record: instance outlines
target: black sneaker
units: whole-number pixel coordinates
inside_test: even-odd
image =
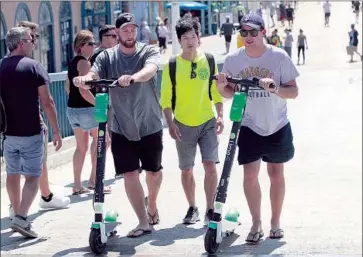
[[[210,209],[206,212],[204,222],[204,226],[208,226],[210,220],[212,220],[213,214],[214,213],[213,209]]]
[[[183,224],[194,224],[199,221],[200,221],[198,208],[197,207],[193,208],[194,207],[189,207],[189,208],[185,217],[183,220]]]

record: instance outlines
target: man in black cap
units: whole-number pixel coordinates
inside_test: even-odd
[[[116,20],[116,28],[120,43],[116,46],[102,52],[96,59],[91,70],[86,76],[76,77],[73,82],[77,86],[85,88],[84,81],[100,78],[118,78],[119,83],[123,88],[110,89],[111,107],[113,111],[111,127],[112,135],[111,148],[115,164],[116,174],[124,174],[125,190],[132,206],[139,220],[138,226],[129,233],[128,237],[137,237],[151,233],[151,225],[159,224],[159,218],[156,201],[162,180],[162,152],[163,148],[162,139],[162,114],[157,89],[157,79],[156,75],[160,64],[160,55],[158,50],[153,46],[136,41],[138,31],[138,27],[135,16],[129,13],[123,13]],[[147,212],[145,208],[145,198],[143,189],[139,179],[139,169],[146,170],[146,181],[149,194],[147,200]]]
[[[233,97],[235,85],[227,82],[226,76],[240,77],[244,79],[259,78],[262,89],[252,89],[249,93],[238,141],[238,163],[244,167],[244,192],[249,206],[253,224],[245,241],[252,243],[258,243],[263,237],[261,218],[261,191],[258,179],[261,161],[267,162],[267,169],[271,184],[270,195],[272,212],[270,238],[281,238],[285,235],[280,225],[280,219],[285,192],[284,169],[284,163],[292,159],[294,155],[293,137],[289,121],[287,117],[287,104],[286,99],[295,99],[298,94],[298,88],[295,80],[299,74],[291,59],[283,49],[264,43],[263,39],[266,32],[263,18],[257,14],[249,14],[242,19],[240,32],[246,48],[241,48],[226,58],[222,72],[218,76],[217,86],[224,97],[229,98]],[[272,82],[277,86],[272,89],[268,87]]]

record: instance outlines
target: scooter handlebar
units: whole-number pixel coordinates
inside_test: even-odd
[[[260,79],[254,78],[251,80],[239,78],[234,77],[230,76],[226,76],[228,77],[226,78],[228,82],[241,85],[247,85],[251,87],[258,87],[262,88],[259,84]],[[277,86],[273,83],[272,82],[269,86],[270,89],[273,89]],[[218,78],[214,74],[212,78],[215,80]]]
[[[95,80],[86,81],[85,84],[85,85],[93,87],[100,86],[105,86],[109,88],[121,87],[123,88],[125,87],[120,86],[119,82],[118,84],[118,79],[97,79]],[[133,84],[134,82],[134,80],[132,80],[131,79],[130,84]]]

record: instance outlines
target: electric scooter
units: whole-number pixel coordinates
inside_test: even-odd
[[[97,254],[100,254],[104,252],[108,238],[115,235],[117,226],[121,224],[118,220],[118,213],[114,210],[108,211],[104,218],[104,179],[106,155],[106,139],[109,99],[109,88],[121,87],[118,83],[117,79],[101,79],[84,82],[88,86],[96,88],[95,105],[95,120],[99,123],[98,128],[97,154],[96,175],[96,179],[93,202],[93,206],[95,213],[94,221],[91,226],[91,231],[89,237],[89,245],[92,251]]]
[[[236,209],[229,209],[226,214],[224,219],[222,221],[223,206],[226,202],[228,185],[236,148],[236,143],[242,122],[248,95],[250,88],[257,88],[262,89],[259,85],[259,79],[255,78],[252,80],[237,78],[227,77],[228,82],[236,84],[236,86],[230,113],[230,119],[233,123],[230,135],[223,169],[219,183],[214,204],[214,211],[213,216],[208,225],[204,240],[204,246],[206,251],[210,254],[214,254],[218,249],[223,237],[229,236],[234,233],[234,231],[241,223],[238,221],[239,213]],[[270,84],[269,87],[274,88],[275,84]],[[216,79],[215,75],[212,79]],[[224,225],[227,228],[223,228]]]

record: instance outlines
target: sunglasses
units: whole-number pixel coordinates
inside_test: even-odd
[[[191,73],[190,77],[191,79],[195,79],[197,76],[197,75],[196,71],[195,71],[197,67],[197,63],[192,62],[191,67],[192,71],[191,69]]]
[[[36,40],[32,39],[20,39],[23,41],[28,43],[29,42],[33,44],[34,44],[34,41]]]
[[[109,35],[104,35],[104,37],[112,37],[114,39],[118,38],[117,37],[117,35],[113,34],[107,34]]]
[[[260,30],[252,29],[254,30],[242,30],[241,28],[240,33],[242,37],[247,37],[248,35],[248,34],[253,37],[257,37]]]
[[[39,39],[40,37],[40,35],[38,34],[33,34],[30,36],[34,39]]]

